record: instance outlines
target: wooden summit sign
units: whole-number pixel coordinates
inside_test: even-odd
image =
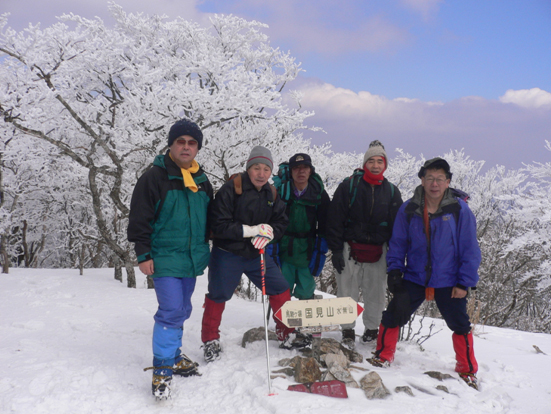
[[[364,309],[350,297],[343,297],[341,298],[336,298],[305,300],[294,300],[288,301],[275,313],[275,317],[282,321],[285,325],[291,328],[304,327],[312,327],[347,324],[354,322]]]

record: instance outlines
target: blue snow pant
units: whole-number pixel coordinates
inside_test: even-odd
[[[260,265],[260,256],[252,259],[246,258],[218,248],[214,247],[211,252],[208,276],[209,280],[207,297],[218,304],[230,300],[241,279],[243,273],[260,289],[262,289],[262,281]],[[266,267],[265,278],[266,293],[268,296],[277,295],[289,290],[288,284],[278,267],[270,256],[265,255],[265,263]]]
[[[180,356],[181,350],[184,321],[190,317],[192,310],[191,297],[194,291],[196,283],[196,278],[159,277],[154,279],[154,283],[158,304],[158,309],[154,317],[155,322],[153,333],[153,364],[155,367],[166,366],[173,366]]]
[[[444,288],[435,288],[434,299],[439,310],[448,327],[455,333],[459,335],[463,335],[469,333],[471,329],[470,321],[466,310],[467,296],[461,299],[457,298],[451,298],[453,287],[446,287]],[[409,294],[410,304],[410,316],[414,313],[425,300],[425,287],[404,279],[403,284]],[[391,302],[383,313],[382,320],[382,325],[388,328],[393,328],[397,326],[393,319],[393,313],[387,309],[394,309]]]

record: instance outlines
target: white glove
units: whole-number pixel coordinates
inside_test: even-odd
[[[251,241],[253,245],[256,249],[264,249],[266,246],[270,241],[270,239],[266,237],[262,236],[255,236]]]
[[[254,226],[242,225],[243,229],[243,238],[252,238],[257,236],[261,236],[269,239],[270,242],[273,238],[273,230],[271,226],[267,224],[260,224]]]

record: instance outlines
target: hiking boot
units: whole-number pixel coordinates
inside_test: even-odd
[[[370,363],[371,365],[376,367],[385,368],[390,366],[390,364],[389,362],[382,359],[379,357],[375,356],[371,358],[367,358],[366,361]]]
[[[207,363],[209,363],[220,359],[220,353],[222,352],[219,339],[215,339],[210,341],[205,342],[203,346],[204,352],[204,358]]]
[[[460,378],[467,383],[468,386],[473,388],[478,391],[478,380],[475,373],[459,373]]]
[[[170,396],[171,389],[172,371],[167,369],[156,369],[153,371],[152,384],[152,394],[158,399],[168,399]]]
[[[196,375],[200,376],[201,375],[197,369],[198,364],[192,361],[186,355],[182,354],[177,358],[173,368],[173,374],[185,377]]]
[[[363,342],[367,342],[376,341],[378,336],[378,329],[372,329],[374,330],[366,329],[364,333],[361,338]]]
[[[312,336],[308,334],[304,334],[299,332],[292,332],[286,337],[284,341],[281,341],[279,346],[280,348],[289,350],[294,349],[302,349],[311,346],[312,340]]]
[[[355,331],[352,327],[348,329],[343,329],[342,332],[342,339],[341,344],[347,348],[351,350],[355,350]]]

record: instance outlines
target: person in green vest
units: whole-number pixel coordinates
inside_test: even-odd
[[[195,159],[202,146],[203,135],[198,125],[190,120],[182,118],[171,127],[168,136],[168,151],[154,159],[153,166],[138,179],[132,195],[127,233],[129,241],[134,243],[139,268],[142,273],[153,278],[158,304],[153,331],[153,364],[152,393],[156,398],[169,398],[172,375],[186,376],[199,375],[197,365],[181,352],[184,322],[189,318],[192,311],[191,297],[195,288],[197,276],[202,275],[209,261],[210,255],[207,226],[207,211],[213,196],[213,189],[204,171]]]
[[[289,219],[289,224],[283,236],[275,247],[279,252],[279,256],[282,272],[289,285],[292,296],[302,300],[314,298],[316,283],[314,277],[320,274],[325,262],[325,254],[327,250],[327,244],[325,240],[325,230],[330,199],[324,188],[323,182],[313,166],[309,154],[297,153],[291,157],[288,163],[283,163],[279,165],[278,175],[272,179],[280,197],[286,204],[286,213]]]

